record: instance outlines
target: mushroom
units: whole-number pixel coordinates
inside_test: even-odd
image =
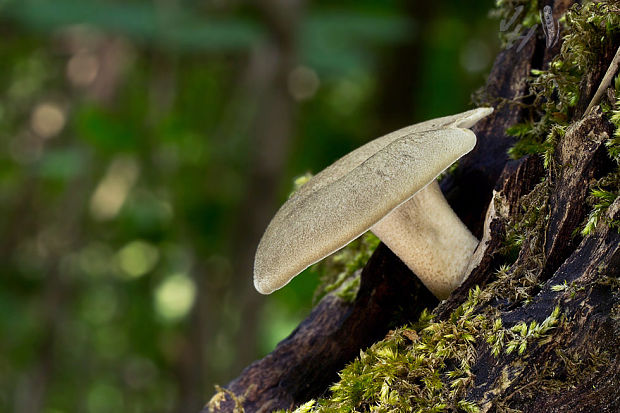
[[[313,177],[288,199],[272,219],[259,243],[254,263],[254,286],[261,294],[268,294],[282,287],[304,269],[343,247],[369,229],[407,265],[436,297],[443,300],[462,283],[466,266],[479,242],[450,208],[437,184],[436,177],[475,146],[476,138],[470,127],[492,112],[493,108],[479,108],[473,110],[412,125],[378,138],[349,153]]]

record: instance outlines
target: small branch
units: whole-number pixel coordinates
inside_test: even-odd
[[[620,46],[616,52],[614,57],[608,68],[595,94],[587,108],[584,114],[584,117],[588,115],[592,108],[598,104],[602,97],[605,91],[611,84],[613,78],[618,70],[620,66]]]

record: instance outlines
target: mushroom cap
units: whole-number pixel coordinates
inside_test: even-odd
[[[313,177],[288,199],[272,219],[259,243],[254,264],[254,286],[261,294],[268,294],[284,286],[301,271],[341,248],[365,232],[391,211],[408,200],[462,156],[472,150],[476,142],[475,134],[468,128],[492,112],[493,108],[479,108],[473,110],[412,125],[378,138],[349,153]]]

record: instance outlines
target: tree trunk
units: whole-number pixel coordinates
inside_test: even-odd
[[[539,24],[538,33],[518,49],[516,45],[499,53],[484,90],[488,101],[496,103],[496,112],[474,127],[478,140],[476,148],[461,161],[456,172],[442,182],[442,189],[459,216],[481,240],[470,266],[469,277],[448,299],[438,304],[434,298],[387,248],[380,245],[361,273],[361,288],[352,304],[328,294],[304,322],[268,356],[254,363],[212,398],[202,412],[268,412],[280,408],[289,409],[316,397],[330,398],[329,386],[338,380],[338,372],[364,349],[386,336],[402,335],[402,351],[410,351],[425,333],[400,330],[388,334],[390,329],[403,324],[416,322],[423,308],[433,309],[434,323],[450,322],[467,304],[481,320],[495,320],[474,332],[467,385],[458,391],[459,399],[476,406],[477,411],[518,411],[589,412],[620,411],[620,252],[620,232],[610,222],[620,220],[620,198],[616,198],[604,213],[597,228],[583,237],[580,232],[591,208],[587,201],[592,184],[618,167],[610,157],[606,143],[615,130],[599,106],[583,115],[620,44],[619,29],[613,30],[578,85],[580,99],[570,112],[569,126],[559,135],[545,167],[539,155],[528,155],[517,160],[508,160],[507,151],[516,141],[505,134],[505,129],[528,118],[521,101],[540,113],[545,100],[520,101],[529,92],[528,77],[533,69],[546,69],[561,46],[548,47]],[[556,19],[572,4],[568,0],[550,2]],[[521,237],[513,259],[509,259],[511,234]],[[465,405],[448,404],[444,411],[467,410]],[[372,404],[358,405],[359,411],[372,411]],[[439,376],[445,379],[446,366]]]

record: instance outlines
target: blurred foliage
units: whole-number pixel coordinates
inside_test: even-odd
[[[210,395],[214,382],[225,383],[239,373],[233,369],[241,343],[235,341],[242,324],[237,279],[251,284],[251,267],[242,274],[233,274],[238,217],[251,213],[242,209],[254,153],[251,149],[258,103],[255,79],[246,77],[253,57],[271,40],[266,20],[252,2],[172,0],[152,1],[0,0],[0,303],[0,411],[30,412],[197,411]],[[382,63],[398,58],[397,47],[408,40],[422,38],[420,58],[411,75],[420,77],[413,98],[416,110],[405,123],[465,110],[472,91],[482,83],[497,44],[497,22],[486,19],[487,2],[442,1],[428,20],[421,22],[403,1],[308,2],[299,25],[297,61],[316,82],[312,91],[295,99],[295,130],[281,183],[308,171],[317,172],[340,156],[386,130],[377,111],[377,100],[387,94],[382,83]],[[258,357],[270,351],[311,310],[313,291],[325,267],[313,266],[284,289],[254,305],[259,315],[258,336],[245,338],[258,341]],[[292,186],[283,184],[274,206],[285,199]]]

